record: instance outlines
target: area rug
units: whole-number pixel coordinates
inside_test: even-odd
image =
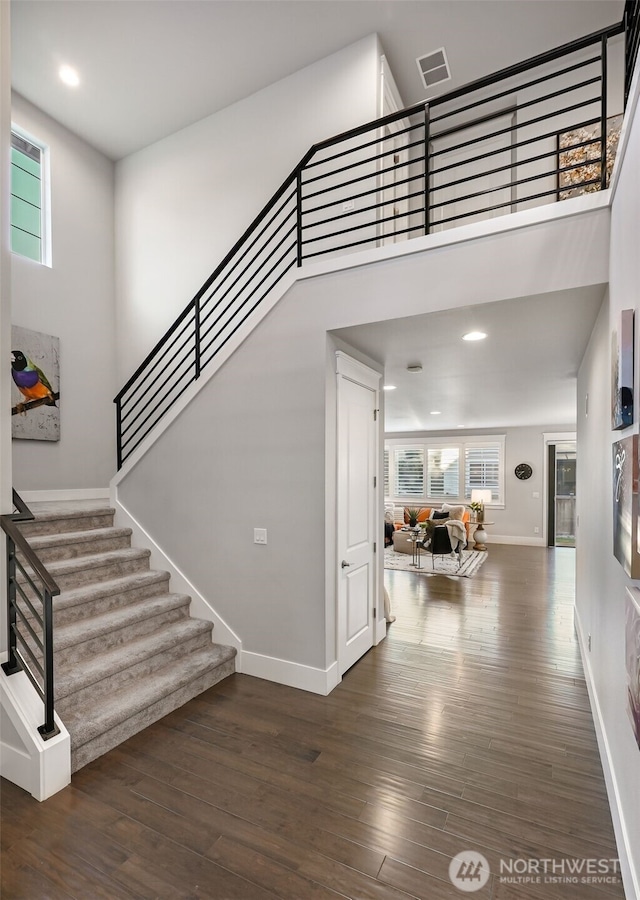
[[[384,550],[384,569],[405,571],[423,575],[441,575],[463,577],[472,577],[486,560],[487,552],[462,550],[462,564],[458,568],[458,557],[436,555],[433,559],[429,552],[422,551],[420,555],[421,569],[412,565],[412,556],[408,554],[398,553],[390,547]]]

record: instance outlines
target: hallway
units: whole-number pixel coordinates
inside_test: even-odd
[[[491,545],[487,561],[472,580],[385,572],[396,621],[388,630],[388,638],[353,667],[329,697],[321,697],[238,674],[226,680],[75,774],[69,787],[41,805],[10,783],[2,782],[2,896],[7,900],[51,898],[217,898],[316,900],[322,898],[452,900],[463,895],[449,880],[449,861],[464,849],[482,853],[491,867],[491,878],[473,896],[495,900],[623,898],[620,884],[559,884],[563,860],[614,860],[617,855],[573,621],[573,550]],[[555,883],[508,884],[500,881],[500,860],[555,860]]]

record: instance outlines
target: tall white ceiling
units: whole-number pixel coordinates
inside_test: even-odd
[[[444,45],[454,78],[439,88],[447,90],[620,20],[624,0],[11,0],[13,85],[19,93],[113,159],[122,157],[215,112],[373,32],[378,33],[406,106],[426,99],[414,59]],[[77,67],[83,83],[72,91],[60,82],[56,73],[61,62]],[[313,103],[312,95],[300,101]]]

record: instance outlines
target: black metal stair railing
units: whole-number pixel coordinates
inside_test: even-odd
[[[119,469],[181,395],[194,382],[290,269],[317,259],[385,245],[549,203],[607,187],[617,141],[610,116],[624,111],[623,85],[611,106],[607,98],[614,92],[608,76],[610,43],[625,33],[626,67],[633,66],[637,52],[638,0],[628,0],[623,21],[416,106],[394,113],[313,146],[115,398]]]
[[[24,671],[44,703],[44,722],[38,729],[43,739],[47,740],[59,733],[54,717],[53,603],[52,598],[60,593],[60,589],[42,562],[23,536],[16,523],[33,520],[34,516],[14,489],[13,502],[16,513],[0,516],[0,526],[5,533],[6,551],[8,661],[1,665],[8,676]]]

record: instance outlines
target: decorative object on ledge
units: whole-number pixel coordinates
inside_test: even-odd
[[[520,463],[515,466],[514,472],[515,476],[520,480],[525,480],[529,479],[532,475],[532,468],[529,464],[525,463]]]
[[[558,199],[562,200],[601,190],[602,186],[601,157],[601,127],[599,123],[590,126],[576,129],[561,133],[558,137]],[[616,155],[623,118],[621,114],[607,119],[606,152],[606,178],[605,185],[608,186]]]
[[[627,676],[627,709],[636,742],[640,750],[640,608],[637,589],[627,588],[625,624],[625,652]]]
[[[615,442],[612,446],[613,502],[613,553],[629,577],[635,579],[640,578],[640,554],[638,550],[638,435],[632,435]]]
[[[19,439],[55,441],[60,440],[59,381],[59,338],[13,325],[11,364],[13,385],[11,398],[12,410],[12,438]]]
[[[619,330],[612,333],[611,379],[612,401],[612,430],[619,430],[632,425],[634,421],[634,400],[633,396],[634,374],[634,309],[621,310]]]

